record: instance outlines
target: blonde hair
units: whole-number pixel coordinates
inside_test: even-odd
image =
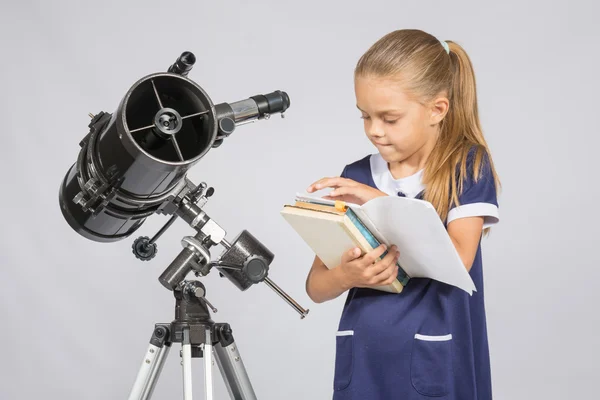
[[[439,137],[426,163],[423,179],[425,186],[424,199],[432,203],[441,219],[445,221],[452,204],[459,205],[459,196],[463,189],[463,182],[468,176],[478,181],[484,158],[493,175],[495,187],[499,190],[500,184],[480,123],[478,110],[475,75],[470,59],[464,49],[455,42],[447,41],[449,52],[439,40],[430,34],[419,30],[406,29],[392,32],[379,39],[360,59],[355,69],[355,77],[366,77],[371,76],[398,79],[411,97],[424,104],[443,92],[448,96],[449,104],[448,112],[441,123]],[[467,157],[474,148],[473,171],[467,171]],[[459,173],[455,173],[460,164]]]

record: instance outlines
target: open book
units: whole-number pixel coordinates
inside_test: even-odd
[[[325,199],[306,193],[296,195],[295,204],[286,206],[280,211],[284,218],[323,262],[330,269],[340,264],[342,254],[354,247],[359,247],[364,254],[382,243],[389,247],[396,244],[400,253],[398,277],[392,285],[375,288],[386,292],[400,293],[403,287],[409,284],[410,278],[430,278],[459,288],[471,294],[476,288],[434,207],[428,202],[423,200],[396,196],[384,196],[373,199],[361,205]]]

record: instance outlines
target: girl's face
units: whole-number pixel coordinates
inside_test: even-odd
[[[405,93],[397,82],[388,79],[369,77],[357,77],[355,81],[355,91],[357,106],[361,112],[364,123],[365,132],[370,140],[376,147],[384,159],[389,163],[403,162],[420,151],[426,151],[431,149],[437,138],[437,125],[441,120],[446,110],[442,109],[437,106],[427,107],[413,100]]]

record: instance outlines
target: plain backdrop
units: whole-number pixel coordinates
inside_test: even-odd
[[[311,314],[304,320],[263,283],[243,292],[214,272],[205,278],[208,299],[219,309],[213,319],[230,323],[259,399],[326,399],[331,397],[336,327],[345,296],[324,304],[312,304],[303,286],[314,255],[278,213],[283,205],[319,177],[338,174],[344,165],[375,151],[364,135],[354,97],[352,75],[356,61],[373,42],[391,30],[414,27],[462,44],[472,58],[477,75],[481,121],[503,184],[500,200],[501,222],[484,241],[485,286],[495,399],[589,399],[597,393],[600,314],[598,235],[598,150],[599,34],[597,1],[505,1],[501,2],[317,1],[34,1],[4,2],[0,12],[1,53],[0,102],[2,192],[0,294],[1,328],[0,399],[125,399],[142,362],[154,324],[173,320],[173,296],[156,279],[181,249],[180,239],[194,231],[180,220],[159,240],[157,258],[143,264],[131,254],[134,237],[154,234],[167,218],[155,214],[130,238],[110,245],[82,239],[65,223],[58,205],[58,186],[76,158],[89,121],[88,113],[113,112],[129,87],[142,76],[166,69],[185,50],[194,52],[198,60],[190,75],[216,102],[235,101],[275,90],[287,90],[292,102],[285,119],[275,118],[240,127],[222,147],[210,151],[188,175],[195,182],[206,181],[216,191],[204,210],[227,230],[229,240],[246,228],[276,254],[269,276]],[[155,399],[183,398],[179,346],[174,345],[155,392]],[[194,359],[194,394],[203,399],[203,363]],[[215,367],[216,399],[227,398],[223,383]]]

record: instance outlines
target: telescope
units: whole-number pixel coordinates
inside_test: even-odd
[[[206,298],[206,287],[198,280],[187,280],[191,272],[197,277],[206,276],[214,268],[242,291],[263,281],[304,318],[309,310],[304,309],[267,276],[275,255],[246,229],[229,242],[226,231],[202,209],[215,191],[204,182],[196,185],[186,175],[211,149],[219,147],[242,125],[268,119],[277,113],[282,117],[291,104],[287,92],[278,90],[265,94],[258,94],[235,102],[214,104],[206,91],[188,76],[197,60],[193,53],[185,50],[165,72],[157,72],[142,77],[129,88],[114,111],[90,114],[89,131],[81,141],[78,157],[66,173],[59,190],[60,209],[68,225],[84,238],[101,243],[116,242],[131,237],[154,213],[169,216],[167,223],[153,236],[139,236],[132,242],[132,254],[141,261],[150,261],[157,254],[157,241],[179,217],[195,231],[181,240],[182,249],[158,278],[161,285],[172,292],[175,298],[175,318],[169,323],[155,323],[147,351],[129,396],[129,400],[150,398],[172,343],[180,343],[184,378],[184,400],[192,399],[191,358],[204,358],[206,399],[212,399],[212,365],[213,351],[231,397],[237,399],[256,399],[228,323],[214,323],[209,311],[218,312]],[[212,259],[210,248],[221,245],[224,250],[216,259]]]

